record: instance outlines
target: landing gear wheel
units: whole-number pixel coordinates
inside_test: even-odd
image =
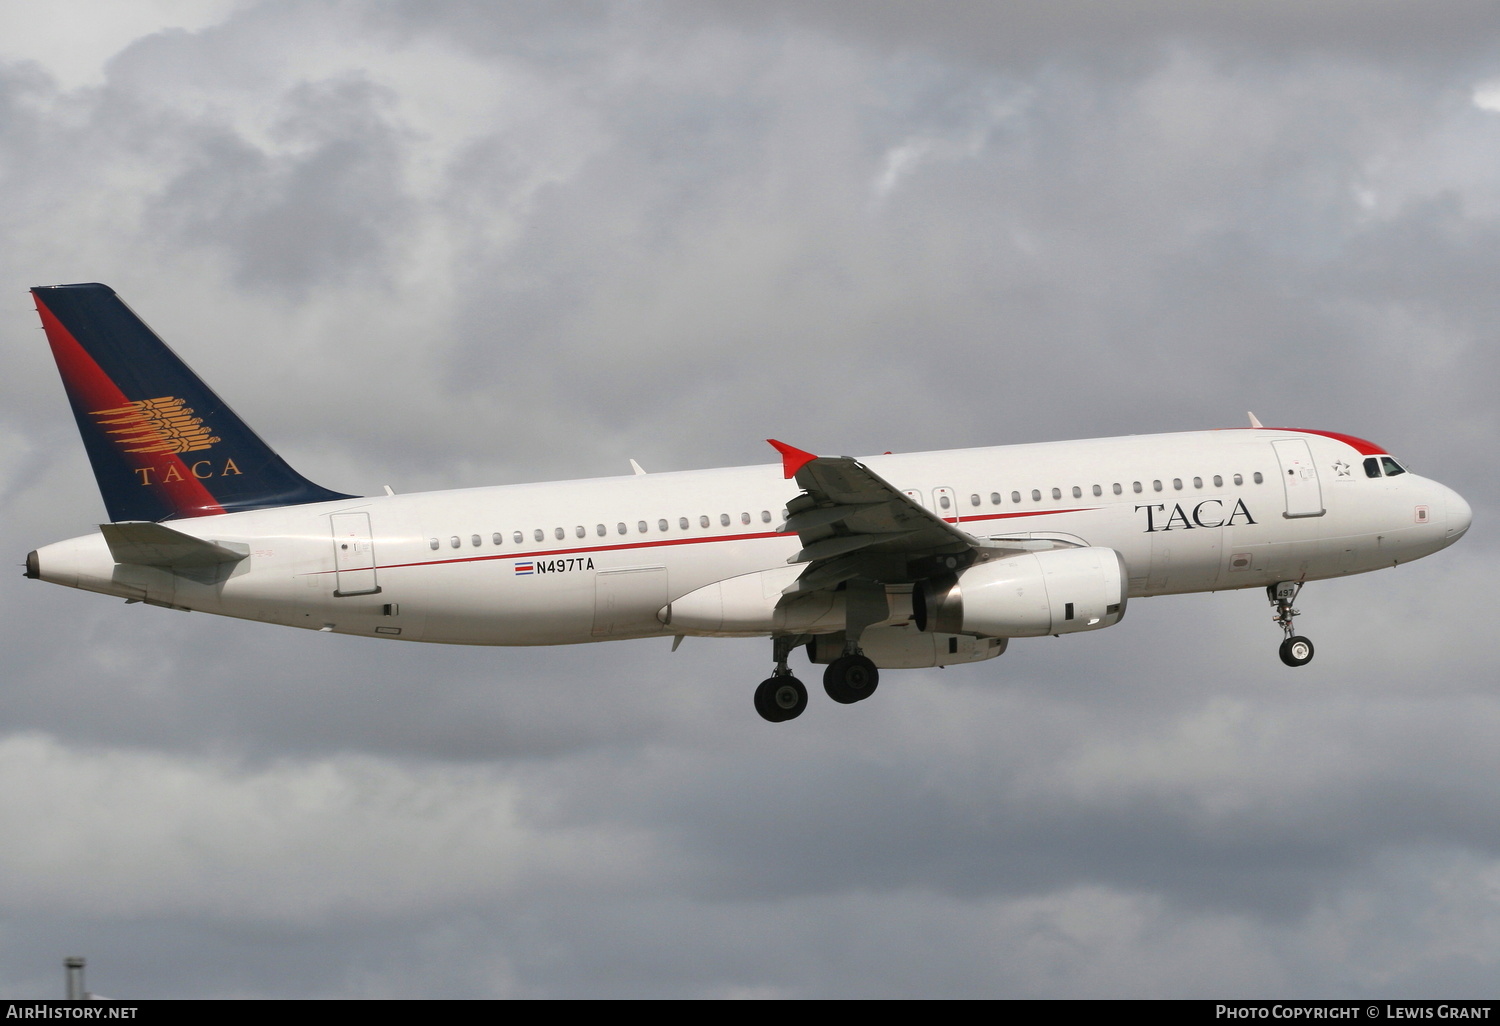
[[[824,673],[824,688],[829,697],[842,704],[852,704],[869,697],[877,688],[879,677],[878,670],[871,660],[862,655],[845,655],[833,661]]]
[[[1304,665],[1313,660],[1314,648],[1310,640],[1301,636],[1290,636],[1282,643],[1279,650],[1281,660],[1290,667],[1296,667]]]
[[[770,677],[761,683],[755,691],[754,702],[756,710],[767,721],[780,722],[796,718],[806,709],[808,698],[806,687],[796,677],[787,674]]]

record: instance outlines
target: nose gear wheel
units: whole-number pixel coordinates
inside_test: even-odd
[[[1280,647],[1279,653],[1282,661],[1287,665],[1293,667],[1301,666],[1311,661],[1314,651],[1314,647],[1309,639],[1299,636],[1292,636],[1284,640]]]

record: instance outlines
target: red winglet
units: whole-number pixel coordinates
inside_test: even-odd
[[[790,479],[806,464],[818,458],[815,454],[809,453],[774,439],[767,439],[768,443],[772,445],[782,456],[785,478]]]

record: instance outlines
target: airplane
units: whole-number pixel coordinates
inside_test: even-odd
[[[649,474],[636,465],[623,477],[358,497],[314,485],[278,456],[106,286],[92,282],[31,289],[110,519],[97,532],[30,551],[24,576],[155,605],[335,633],[408,641],[495,646],[557,645],[639,638],[770,637],[775,670],[754,690],[754,708],[769,722],[794,720],[808,705],[807,689],[787,665],[798,648],[824,669],[824,691],[839,704],[869,699],[883,670],[965,664],[999,657],[1012,639],[1094,631],[1120,623],[1132,597],[1264,587],[1282,636],[1280,658],[1294,668],[1313,659],[1312,641],[1296,633],[1294,604],[1305,582],[1367,572],[1420,558],[1454,544],[1469,528],[1472,510],[1458,492],[1416,474],[1376,443],[1327,430],[1251,427],[853,458],[819,456],[774,439],[778,464]]]

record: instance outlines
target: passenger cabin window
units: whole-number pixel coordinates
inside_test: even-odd
[[[575,525],[575,537],[582,539],[586,537],[586,528],[582,525]]]
[[[1390,477],[1396,476],[1405,473],[1405,468],[1400,465],[1397,461],[1388,456],[1383,456],[1381,460],[1385,472],[1385,476]]]
[[[1263,483],[1263,476],[1261,472],[1254,472],[1253,476],[1253,480],[1255,484],[1259,484]]]
[[[1133,481],[1133,491],[1138,494],[1143,491],[1143,487],[1141,481]]]
[[[648,525],[646,521],[642,520],[638,522],[638,533],[646,533],[648,530]]]
[[[1233,481],[1236,486],[1243,485],[1243,476],[1237,472],[1233,477]]]
[[[971,495],[970,498],[971,506],[978,507],[981,503],[980,495],[976,493]]]
[[[471,543],[473,547],[478,547],[482,544],[482,540],[480,534],[475,534],[471,536]]]
[[[1196,489],[1201,489],[1203,486],[1202,477],[1193,477],[1193,487]]]
[[[1222,488],[1223,484],[1223,479],[1221,475],[1215,475],[1213,478],[1213,484],[1215,488]]]
[[[1160,493],[1163,489],[1163,485],[1161,480],[1157,479],[1153,481],[1153,490]]]
[[[1061,489],[1055,487],[1051,489],[1051,495],[1054,500],[1060,500],[1062,497]]]
[[[545,536],[544,531],[539,528],[534,530],[533,535],[535,541],[539,543],[543,541]]]
[[[950,508],[951,504],[949,497],[945,494],[939,496],[939,504],[942,509],[946,510]]]
[[[702,515],[699,519],[700,528],[708,528],[710,525],[710,518],[706,515]]]
[[[747,512],[742,512],[741,517],[741,523],[744,525],[749,525],[751,522],[751,515]]]
[[[663,532],[667,531],[669,528],[669,522],[665,519],[659,519],[658,524],[658,529]]]
[[[503,542],[503,535],[499,532],[494,532],[492,535],[492,543],[496,546],[500,546]]]
[[[1037,502],[1041,501],[1041,494],[1040,490],[1034,489],[1031,491],[1032,500]]]
[[[1011,494],[1011,501],[1014,503],[1020,503],[1022,500],[1020,491],[1013,491]]]
[[[521,531],[515,531],[513,534],[513,542],[520,545],[523,541],[523,535]]]
[[[690,527],[688,517],[679,517],[679,528],[682,530],[686,530]]]
[[[433,550],[439,550],[440,545],[439,539],[434,537],[430,539],[430,548]]]
[[[556,527],[554,530],[554,535],[555,539],[560,541],[564,539],[565,535],[565,530],[561,527]]]
[[[1121,495],[1123,491],[1121,483],[1117,482],[1112,484],[1112,491],[1114,495]]]
[[[1002,500],[1000,493],[996,492],[992,492],[990,495],[990,501],[992,505],[1000,505]]]
[[[627,525],[623,522],[617,522],[617,534],[624,535],[627,533]]]
[[[450,539],[450,546],[455,549],[459,548],[461,544],[460,538],[457,536],[452,536]]]
[[[720,525],[727,528],[730,524],[730,516],[726,513],[720,513]]]
[[[1182,490],[1183,486],[1182,479],[1178,478],[1173,478],[1173,484],[1174,490]]]
[[[1073,498],[1077,499],[1082,497],[1082,489],[1078,486],[1073,486],[1072,493]],[[1096,488],[1096,494],[1097,492],[1097,486]]]

